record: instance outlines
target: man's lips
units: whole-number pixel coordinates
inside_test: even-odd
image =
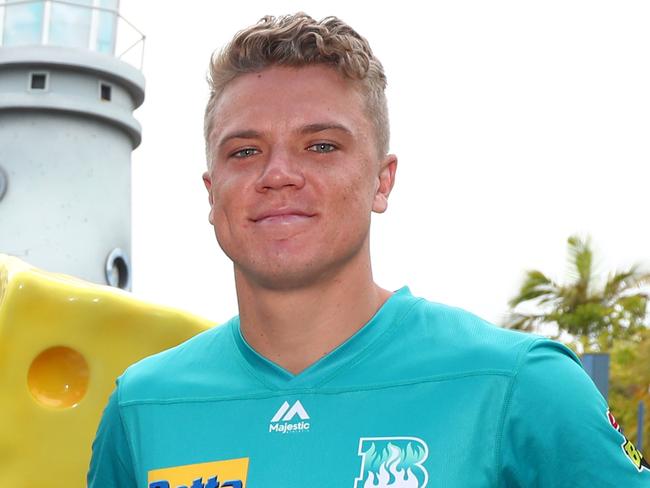
[[[275,209],[262,212],[251,219],[256,223],[265,224],[280,224],[285,223],[287,224],[304,221],[316,215],[299,209],[285,208]]]

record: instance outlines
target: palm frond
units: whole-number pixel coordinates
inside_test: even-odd
[[[591,241],[589,237],[581,238],[575,235],[568,238],[569,266],[575,270],[577,279],[576,286],[583,294],[587,294],[592,277],[593,257],[593,252],[591,246]]]
[[[548,317],[544,314],[532,314],[510,313],[503,324],[506,328],[531,332],[535,331],[541,323],[547,322]]]
[[[605,291],[613,294],[619,292],[619,293],[632,288],[640,288],[650,285],[650,273],[645,271],[640,271],[638,264],[627,270],[622,272],[617,272],[610,276],[605,286]]]
[[[557,298],[558,285],[540,271],[536,270],[530,270],[526,272],[526,276],[518,294],[509,301],[509,305],[512,309],[524,302],[541,298],[545,302],[551,301]]]

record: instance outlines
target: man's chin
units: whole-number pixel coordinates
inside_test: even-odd
[[[315,286],[320,282],[326,280],[328,273],[327,267],[320,268],[316,268],[313,264],[299,265],[295,262],[287,265],[276,267],[267,267],[261,270],[253,270],[235,266],[235,275],[237,280],[243,280],[253,287],[276,291],[292,291],[309,288]]]
[[[279,291],[289,291],[308,288],[333,280],[349,271],[357,272],[359,257],[363,263],[369,258],[363,258],[367,252],[367,241],[360,241],[358,245],[348,247],[345,252],[342,247],[328,249],[324,247],[322,242],[317,243],[310,239],[310,243],[297,239],[289,242],[278,243],[272,241],[267,243],[266,248],[255,253],[248,253],[243,249],[228,255],[235,264],[235,276],[238,281],[247,282],[251,287]]]

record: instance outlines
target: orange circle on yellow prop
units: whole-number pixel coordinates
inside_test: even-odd
[[[75,407],[85,395],[88,387],[89,373],[88,365],[84,357],[78,352],[68,347],[62,346],[57,346],[45,350],[36,357],[29,368],[28,377],[28,387],[34,399],[39,403],[48,407],[62,409]]]

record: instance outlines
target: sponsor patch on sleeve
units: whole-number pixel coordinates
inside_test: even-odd
[[[235,459],[179,466],[148,471],[148,488],[245,488],[249,462],[249,458]]]
[[[625,455],[632,463],[636,467],[637,471],[641,472],[644,470],[650,471],[650,466],[640,451],[636,448],[632,442],[628,440],[611,412],[608,409],[606,414],[610,424],[623,438],[623,442],[621,447]]]

